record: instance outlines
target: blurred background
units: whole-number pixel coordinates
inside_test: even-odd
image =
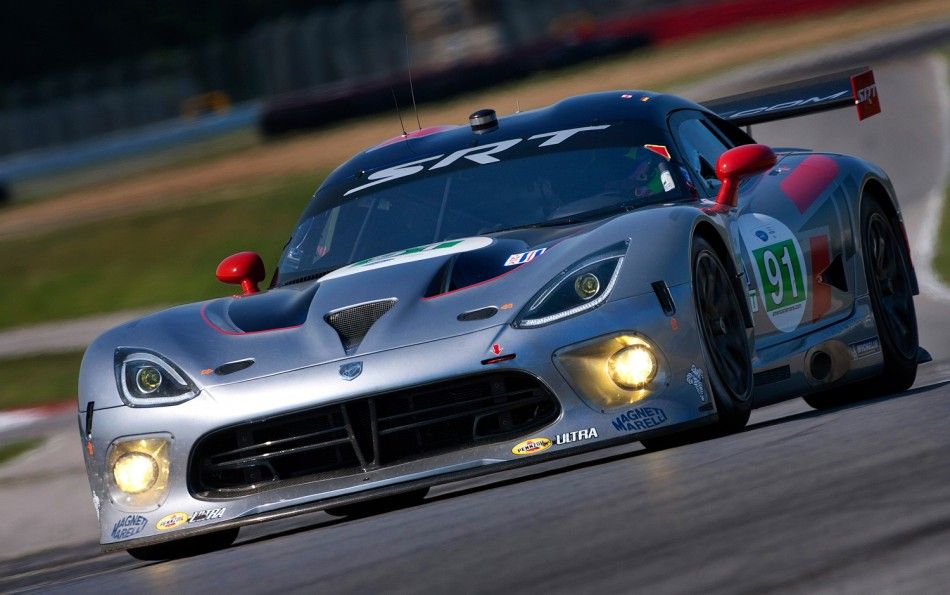
[[[125,0],[119,3],[38,1],[5,4],[0,33],[0,203],[0,463],[49,440],[32,422],[47,411],[71,411],[83,347],[107,327],[167,305],[231,294],[213,275],[219,259],[239,250],[257,250],[272,267],[300,212],[325,175],[353,153],[400,133],[399,110],[407,128],[416,128],[408,76],[410,60],[421,125],[464,124],[470,112],[490,106],[502,114],[539,107],[576,93],[615,88],[677,89],[749,64],[910,26],[945,22],[950,16],[947,0],[584,0]]]

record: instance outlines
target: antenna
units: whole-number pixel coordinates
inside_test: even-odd
[[[413,81],[411,65],[411,56],[408,38],[408,34],[404,36],[407,57],[410,91],[413,107],[417,121],[418,129],[422,129],[421,123],[414,93]]]
[[[402,136],[407,136],[407,134],[398,104],[398,103],[394,89],[391,86],[391,91],[394,101],[397,113],[397,116],[399,120],[402,132]]]
[[[520,102],[516,97],[516,112],[514,113],[521,113]]]

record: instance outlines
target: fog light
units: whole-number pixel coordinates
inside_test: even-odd
[[[609,358],[607,363],[609,376],[618,386],[628,389],[639,389],[644,387],[655,377],[657,370],[657,363],[656,358],[650,349],[644,345],[636,345],[629,347],[625,347]]]
[[[149,454],[138,452],[131,452],[123,455],[117,459],[113,469],[113,473],[117,488],[129,494],[139,494],[154,486],[159,474],[159,465]]]
[[[592,273],[585,273],[577,278],[574,285],[576,294],[583,300],[589,300],[598,294],[601,286],[598,277]]]
[[[154,509],[162,502],[168,490],[170,463],[169,456],[171,437],[166,434],[157,436],[153,435],[120,440],[110,446],[106,460],[110,498],[115,503],[124,508],[133,510]]]

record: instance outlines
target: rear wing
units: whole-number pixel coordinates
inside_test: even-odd
[[[745,126],[784,119],[854,105],[857,109],[859,121],[882,112],[872,69],[864,68],[845,71],[713,100],[703,103],[705,107],[738,126]]]

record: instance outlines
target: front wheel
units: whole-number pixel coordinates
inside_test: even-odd
[[[717,421],[713,427],[667,437],[642,440],[643,445],[650,449],[662,448],[697,439],[736,432],[744,428],[750,416],[752,405],[752,385],[751,343],[739,301],[727,270],[712,245],[700,236],[693,241],[692,262],[692,280],[697,329],[707,364],[706,368],[717,411]]]

